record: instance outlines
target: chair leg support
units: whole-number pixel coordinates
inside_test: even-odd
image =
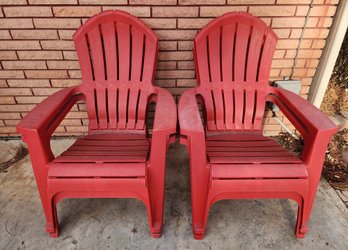
[[[57,214],[56,205],[52,198],[52,200],[47,204],[47,211],[45,211],[46,215],[46,221],[47,219],[46,227],[46,231],[50,234],[51,238],[57,238],[59,233],[58,219]]]

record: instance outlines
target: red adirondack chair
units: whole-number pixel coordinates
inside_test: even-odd
[[[308,230],[308,222],[320,176],[327,145],[336,130],[336,126],[314,106],[297,95],[285,90],[269,86],[268,82],[273,53],[277,42],[277,36],[263,21],[246,13],[228,13],[209,23],[194,39],[194,49],[198,86],[186,92],[181,96],[179,104],[179,118],[181,141],[187,146],[190,156],[192,205],[192,225],[195,239],[204,238],[206,223],[210,206],[221,199],[268,198],[290,198],[297,202],[299,208],[296,229],[296,236],[302,238]],[[266,101],[274,102],[294,125],[304,138],[304,150],[299,158],[288,152],[275,142],[262,134],[262,123]],[[204,116],[204,128],[199,112],[199,103],[203,106]]]
[[[31,111],[16,127],[27,143],[47,223],[46,230],[54,237],[58,237],[58,224],[56,212],[56,203],[65,198],[137,198],[146,204],[152,237],[160,237],[162,224],[163,201],[166,151],[172,134],[176,132],[176,105],[170,93],[152,84],[157,54],[158,38],[144,23],[135,17],[120,11],[105,11],[89,19],[73,36],[80,64],[83,79],[81,85],[64,89],[49,97]],[[75,103],[85,99],[89,121],[89,134],[79,139],[56,159],[53,155],[50,148],[50,138],[55,129]],[[147,108],[150,102],[156,102],[154,124],[152,138],[149,138],[146,126]]]

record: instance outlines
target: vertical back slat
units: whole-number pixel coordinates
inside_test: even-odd
[[[216,129],[215,120],[215,111],[212,94],[211,93],[210,91],[204,91],[202,94],[204,100],[204,104],[206,112],[206,116],[207,122],[208,130],[214,130]]]
[[[235,46],[234,63],[234,76],[235,76],[234,80],[239,83],[244,81],[245,70],[247,51],[248,40],[250,28],[250,26],[240,22],[237,25]]]
[[[244,129],[249,130],[253,129],[252,122],[254,112],[254,108],[255,92],[255,86],[254,88],[255,83],[248,83],[252,86],[248,86],[246,90],[245,91],[245,97],[244,104],[245,102],[244,113],[244,117],[243,121],[244,125]]]
[[[142,68],[143,68],[142,76],[142,80],[143,84],[149,84],[152,82],[153,78],[153,74],[155,66],[156,55],[157,47],[157,43],[155,43],[147,36],[146,35],[144,46],[145,46],[144,53],[143,57],[144,56]]]
[[[221,47],[222,53],[222,66],[221,64],[222,70],[222,77],[224,82],[232,82],[233,57],[234,49],[234,42],[235,24],[228,24],[230,25],[223,26],[222,29],[222,35],[221,33],[222,39],[222,49]]]
[[[218,88],[220,89],[215,89],[213,90],[213,94],[215,110],[215,116],[216,126],[218,130],[222,130],[225,129],[224,120],[224,105],[222,93],[222,89]]]
[[[124,82],[129,80],[130,60],[130,28],[129,24],[120,22],[116,22],[117,30],[118,49],[119,61],[119,80]]]
[[[143,130],[145,127],[145,123],[147,106],[147,102],[149,97],[149,93],[146,91],[141,91],[138,100],[138,105],[137,103],[138,109],[137,119],[136,128],[138,130]]]
[[[264,44],[260,61],[260,63],[258,75],[258,81],[262,83],[267,83],[269,76],[269,72],[270,72],[273,55],[277,41],[270,32],[267,32]]]
[[[251,35],[250,39],[250,43],[248,51],[249,51],[247,61],[248,66],[247,68],[246,77],[246,81],[251,82],[256,82],[257,78],[257,74],[258,66],[263,40],[265,29],[265,27],[261,25],[260,24],[259,22],[255,22],[254,26],[253,26]]]
[[[217,83],[221,81],[221,77],[220,72],[221,74],[220,55],[220,30],[221,29],[217,28],[213,32],[209,34],[208,38],[209,44],[209,53],[210,75],[211,80],[213,83]]]
[[[100,25],[96,25],[88,32],[92,55],[92,60],[93,60],[95,80],[96,88],[96,102],[98,112],[99,124],[100,129],[107,129],[108,124],[107,123],[107,109],[106,90],[105,69],[104,56],[104,52],[100,30]]]
[[[207,38],[206,40],[204,36],[204,40],[203,38],[196,42],[195,40],[195,50],[196,54],[195,58],[197,67],[199,70],[198,74],[199,78],[199,83],[206,83],[210,81],[209,72],[209,67],[207,51],[208,50],[207,45]]]
[[[131,81],[135,82],[136,83],[140,82],[141,78],[142,65],[143,59],[144,36],[144,34],[137,29],[133,28],[132,31],[132,57],[131,61],[132,65],[131,72]]]
[[[244,99],[244,91],[242,88],[238,88],[238,87],[234,89],[234,119],[235,129],[239,130],[243,129],[243,117]]]
[[[225,87],[224,86],[223,91],[225,106],[225,125],[227,130],[233,129],[234,128],[233,117],[233,108],[234,110],[233,103],[232,88]]]

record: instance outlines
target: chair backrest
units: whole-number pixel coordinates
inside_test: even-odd
[[[273,55],[278,38],[275,34],[263,21],[258,18],[246,13],[239,13],[235,12],[226,14],[218,18],[211,22],[196,35],[194,42],[194,49],[198,86],[197,90],[203,98],[205,106],[208,130],[261,130],[265,104],[266,92]]]
[[[153,92],[153,86],[152,84],[157,53],[158,39],[156,35],[141,21],[137,18],[123,11],[105,11],[87,20],[86,23],[79,28],[74,35],[74,41],[81,69],[83,81],[81,88],[86,97],[86,103],[90,130],[114,130],[118,129],[137,130],[145,130],[145,119],[147,103],[149,97]]]

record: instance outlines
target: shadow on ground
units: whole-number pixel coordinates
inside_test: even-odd
[[[210,212],[207,229],[206,237],[201,241],[194,240],[191,230],[189,176],[188,156],[184,147],[174,143],[170,148],[167,160],[166,191],[165,196],[164,229],[161,239],[151,239],[145,207],[140,201],[129,199],[75,199],[63,200],[58,206],[58,213],[60,228],[60,236],[56,239],[51,239],[44,229],[45,222],[35,181],[28,156],[14,164],[4,172],[0,173],[0,249],[201,249],[259,249],[348,249],[348,210],[332,188],[322,179],[309,225],[310,231],[305,239],[296,239],[294,233],[297,209],[295,202],[287,200],[237,200],[221,201],[214,205]],[[74,141],[73,140],[53,140],[52,147],[56,155]],[[10,141],[2,144],[2,148],[18,145],[18,141]]]

